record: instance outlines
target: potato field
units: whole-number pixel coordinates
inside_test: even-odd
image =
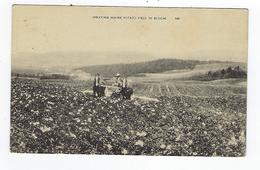
[[[161,84],[156,83],[138,84],[133,85],[135,97],[131,100],[112,99],[110,96],[98,98],[89,93],[83,93],[82,90],[87,89],[91,90],[91,83],[83,81],[63,80],[64,81],[14,78],[13,77],[11,87],[11,151],[21,153],[49,153],[94,154],[141,155],[210,156],[241,156],[245,155],[246,97],[246,87],[234,86],[221,86],[205,84],[169,83]],[[155,101],[139,99],[138,95],[156,98],[159,100]]]

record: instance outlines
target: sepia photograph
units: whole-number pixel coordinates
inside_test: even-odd
[[[208,8],[103,7],[99,6],[20,5],[13,5],[12,10],[11,90],[10,137],[10,151],[14,153],[82,154],[111,155],[185,156],[207,156],[240,157],[246,155],[247,82],[248,28],[248,9]]]

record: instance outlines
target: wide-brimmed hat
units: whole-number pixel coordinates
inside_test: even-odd
[[[117,72],[116,77],[119,77],[121,75],[118,73]]]

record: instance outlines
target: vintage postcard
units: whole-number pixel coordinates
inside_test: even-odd
[[[118,7],[70,6],[13,5],[12,25],[12,58],[10,151],[17,153],[54,153],[77,154],[132,155],[213,156],[244,156],[246,151],[247,61],[248,11],[244,9],[171,8]]]

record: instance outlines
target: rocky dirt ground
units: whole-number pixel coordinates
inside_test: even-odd
[[[179,95],[173,96],[162,96],[158,97],[158,101],[146,101],[136,98],[132,100],[113,100],[109,97],[99,98],[95,98],[89,94],[82,93],[79,86],[71,86],[65,83],[58,83],[38,80],[18,79],[12,79],[11,98],[11,141],[10,146],[12,152],[27,153],[60,153],[83,154],[105,154],[140,155],[165,155],[208,156],[243,156],[245,152],[246,97],[242,95],[214,96],[183,96]]]

